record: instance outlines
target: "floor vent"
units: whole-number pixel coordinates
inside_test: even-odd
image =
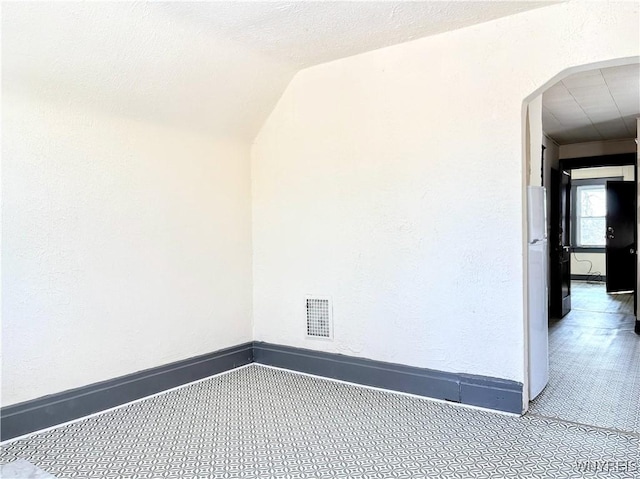
[[[306,296],[306,336],[311,338],[332,339],[332,310],[331,297]]]

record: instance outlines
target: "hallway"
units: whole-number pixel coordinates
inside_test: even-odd
[[[583,282],[572,282],[572,311],[565,317],[550,324],[549,341],[550,380],[546,388],[531,404],[529,414],[557,418],[574,422],[640,434],[640,337],[634,333],[633,294],[607,295],[603,284],[594,284]]]

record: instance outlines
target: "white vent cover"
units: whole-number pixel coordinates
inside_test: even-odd
[[[309,338],[315,338],[332,339],[332,306],[330,297],[308,296],[306,298],[306,336]]]

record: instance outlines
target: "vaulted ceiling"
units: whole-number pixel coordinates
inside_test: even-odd
[[[437,1],[325,2],[321,1],[172,3],[156,5],[157,9],[174,18],[196,25],[203,29],[212,30],[250,48],[301,68],[423,37],[461,28],[557,2],[522,1]]]
[[[2,86],[4,91],[99,111],[103,114],[123,116],[136,120],[161,122],[226,138],[252,139],[295,73],[302,68],[375,49],[479,23],[557,2],[524,1],[340,2],[229,2],[83,2],[4,2],[2,6]]]
[[[543,131],[560,144],[566,144],[602,140],[636,138],[637,123],[636,119],[640,116],[640,64],[636,64],[592,70],[572,75],[550,87],[543,95]]]

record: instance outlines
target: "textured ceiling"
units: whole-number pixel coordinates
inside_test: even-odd
[[[635,138],[637,127],[636,118],[640,117],[640,64],[629,65],[593,70],[572,75],[550,87],[543,95],[543,131],[560,144],[567,144],[600,140]]]
[[[71,2],[2,2],[2,88],[32,98],[37,97],[138,120],[160,122],[221,137],[249,140],[254,136],[293,76],[301,68],[409,40],[467,26],[557,2],[498,1],[480,2],[448,1],[423,2],[299,2]]]
[[[155,5],[167,14],[206,29],[213,30],[251,48],[279,59],[289,61],[299,67],[305,67],[408,41],[422,37],[460,28],[559,2],[543,1],[438,1],[418,2],[406,1],[354,2],[301,1],[295,2],[222,2],[200,3],[169,3]]]

